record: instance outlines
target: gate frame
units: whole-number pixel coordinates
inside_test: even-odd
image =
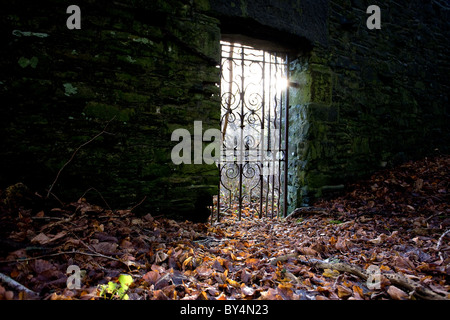
[[[262,128],[263,130],[266,118],[264,112],[265,104],[264,100],[265,94],[265,70],[266,64],[271,65],[274,63],[265,61],[266,54],[283,59],[284,73],[286,77],[286,88],[279,92],[283,95],[277,100],[280,102],[279,119],[280,129],[276,128],[280,133],[279,151],[284,155],[282,159],[277,160],[279,164],[278,171],[278,204],[282,201],[282,206],[278,205],[277,218],[280,214],[280,206],[282,210],[283,217],[287,216],[288,198],[289,130],[289,98],[290,84],[289,73],[290,57],[288,52],[284,51],[267,50],[243,43],[239,45],[242,50],[240,58],[237,59],[233,57],[234,46],[238,43],[232,40],[226,40],[230,48],[230,57],[224,57],[223,42],[221,40],[221,53],[220,78],[223,79],[223,71],[224,59],[232,61],[237,60],[241,61],[242,73],[242,77],[241,85],[238,86],[240,95],[239,100],[239,104],[242,112],[244,109],[246,88],[244,88],[244,62],[251,60],[245,58],[245,49],[251,50],[262,51],[263,59],[260,63],[262,64],[262,80],[263,84],[262,113]],[[215,206],[217,209],[216,221],[219,223],[221,215],[220,208],[221,186],[227,189],[222,180],[222,171],[226,164],[222,164],[220,160],[218,164],[220,177],[219,184],[219,192],[217,198],[217,203],[212,209],[211,221],[213,221],[214,211]],[[221,89],[221,115],[220,124],[222,136],[222,140],[221,151],[224,147],[226,130],[229,111],[222,117],[223,102]],[[242,191],[243,184],[242,182],[244,165],[239,162],[239,209],[238,218],[241,220],[243,196]],[[260,206],[258,216],[261,220],[264,214],[262,206],[264,186],[263,180],[262,167],[260,166],[259,182],[252,189],[260,185]],[[272,203],[271,218],[273,218],[274,194],[275,190],[274,185],[275,175],[273,175],[272,190]],[[241,130],[245,127],[243,123],[245,115],[241,115]],[[283,107],[284,109],[284,134],[281,136],[283,125]],[[233,71],[230,67],[230,81],[233,77]],[[266,218],[268,215],[268,207],[266,203]],[[269,75],[269,82],[272,77],[272,72]],[[221,79],[220,88],[222,89],[223,82]],[[232,93],[230,92],[229,100],[231,99]],[[275,62],[275,65],[280,65],[280,63]],[[227,107],[230,108],[230,100]],[[284,141],[284,149],[281,148]],[[259,161],[257,165],[263,165]],[[225,115],[225,126],[223,119]],[[281,175],[283,170],[283,180]],[[265,201],[268,202],[268,196]],[[282,163],[284,167],[282,171]],[[230,86],[233,86],[231,81]],[[271,110],[276,110],[276,107]],[[268,186],[271,183],[267,182]],[[271,122],[269,117],[269,124]]]

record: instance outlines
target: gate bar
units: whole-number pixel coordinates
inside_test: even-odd
[[[289,59],[289,55],[286,55],[286,62],[287,66],[286,71],[286,78],[287,84],[285,96],[285,132],[284,136],[285,144],[285,160],[284,158],[285,163],[284,174],[283,207],[283,216],[285,217],[287,216],[288,184],[288,169],[289,147],[289,93],[290,89],[289,84],[290,80],[289,75],[289,66],[290,62]]]

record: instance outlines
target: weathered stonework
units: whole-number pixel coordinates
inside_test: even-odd
[[[56,0],[41,2],[12,0],[2,6],[0,17],[4,24],[0,31],[4,42],[0,48],[0,93],[3,99],[0,113],[1,159],[0,188],[21,181],[33,189],[45,193],[59,170],[78,147],[100,132],[109,120],[108,132],[82,148],[62,173],[53,190],[62,200],[71,200],[91,187],[97,188],[112,207],[132,206],[147,197],[138,209],[156,214],[173,214],[193,219],[202,219],[208,214],[206,207],[217,192],[219,170],[213,165],[173,165],[169,153],[176,142],[170,141],[173,129],[185,128],[193,132],[193,121],[203,121],[203,130],[219,127],[220,115],[219,64],[221,34],[239,33],[256,40],[270,40],[273,46],[291,52],[290,77],[289,209],[310,203],[315,198],[339,191],[344,183],[372,172],[382,165],[426,155],[438,148],[445,153],[449,144],[448,76],[450,72],[448,32],[449,9],[428,0],[370,2],[363,0],[282,1],[278,0],[185,0],[87,1],[81,4],[82,30],[68,30],[65,25],[67,5]],[[372,4],[380,5],[382,14],[382,30],[368,30],[366,8]]]
[[[170,152],[175,143],[170,141],[173,128],[189,128],[195,119],[202,121],[205,131],[208,127],[219,128],[219,83],[220,31],[217,20],[200,12],[196,5],[181,1],[120,1],[113,5],[109,2],[92,2],[80,5],[82,12],[82,30],[68,30],[65,26],[65,7],[58,1],[23,5],[23,1],[13,1],[1,10],[2,20],[8,22],[8,28],[2,29],[4,42],[1,51],[1,91],[2,97],[1,123],[2,149],[1,153],[2,171],[0,178],[2,186],[21,181],[38,191],[48,188],[60,168],[69,159],[76,148],[103,130],[106,123],[112,119],[105,134],[82,148],[62,173],[53,191],[63,200],[74,200],[90,187],[97,188],[112,208],[130,206],[147,197],[139,209],[159,213],[202,219],[207,215],[206,206],[212,204],[211,195],[217,193],[218,169],[209,165],[176,166],[171,163]],[[14,30],[38,32],[47,36],[25,36]],[[94,192],[88,198],[102,202]]]
[[[332,193],[342,188],[344,182],[364,176],[383,166],[433,153],[435,148],[440,148],[440,152],[448,152],[449,132],[449,118],[448,99],[449,81],[446,75],[450,72],[449,53],[449,43],[445,35],[449,30],[449,8],[443,8],[431,1],[387,1],[378,4],[367,1],[346,1],[330,0],[329,23],[329,46],[317,44],[310,53],[295,61],[292,70],[293,81],[298,80],[300,99],[291,101],[293,107],[301,112],[303,123],[296,123],[295,118],[297,112],[293,112],[290,135],[292,147],[297,149],[292,161],[300,161],[303,168],[293,172],[291,183],[296,191],[290,204],[291,208],[307,203],[312,199]],[[380,5],[382,14],[382,30],[368,30],[366,26],[366,8],[372,4]],[[301,69],[295,67],[299,63]]]

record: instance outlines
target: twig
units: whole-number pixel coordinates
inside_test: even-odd
[[[66,220],[66,218],[56,217],[51,217],[46,216],[42,217],[31,217],[32,220],[56,220],[60,221],[62,220]]]
[[[446,236],[445,235],[449,233],[450,232],[450,228],[449,230],[445,231],[440,237],[437,244],[436,249],[437,250],[439,250],[439,248],[441,244],[442,239]]]
[[[61,204],[59,205],[64,206],[64,203],[53,193],[51,193],[51,188],[50,190],[46,190]],[[47,197],[48,199],[48,194]]]
[[[105,204],[108,208],[109,210],[113,211],[115,210],[112,210],[108,203],[104,198],[100,192],[95,188],[94,187],[90,187],[90,188],[86,190],[80,198],[84,198],[87,193],[92,190],[96,191],[99,195]]]
[[[110,120],[109,120],[102,131],[86,142],[77,147],[75,151],[72,154],[69,160],[61,167],[56,176],[48,191],[46,198],[47,200],[51,193],[51,192],[59,177],[61,173],[64,169],[73,159],[78,151],[83,147],[90,143],[103,134],[106,133],[106,129],[110,123],[110,122],[114,120],[116,116],[115,116]]]
[[[48,254],[36,257],[26,258],[21,258],[13,260],[8,260],[0,261],[0,263],[25,262],[44,258],[57,256],[67,254],[77,254],[91,256],[105,258],[115,261],[122,262],[121,260],[113,257],[104,255],[99,253],[91,253],[79,251],[63,251],[65,252],[61,252],[50,254]]]
[[[383,274],[383,276],[389,280],[392,284],[400,286],[413,292],[413,294],[423,299],[432,300],[448,300],[448,299],[430,289],[426,288],[422,284],[409,279],[402,274],[397,273],[389,274]],[[369,276],[367,272],[358,266],[349,264],[344,262],[331,262],[315,259],[304,260],[297,256],[297,260],[301,263],[315,268],[336,270],[342,272],[347,272],[357,276],[366,281]],[[271,261],[271,265],[276,265],[278,261],[285,261],[293,256],[289,254],[284,256],[279,256]]]
[[[143,203],[147,197],[148,196],[144,196],[144,198],[137,204],[130,209],[130,213],[132,211],[137,207]]]
[[[438,1],[435,0],[431,1],[442,9],[445,10],[450,10],[450,8],[448,6],[447,7],[445,3],[443,4]]]
[[[22,291],[26,293],[28,295],[32,297],[37,297],[38,295],[37,293],[27,288],[13,279],[9,277],[2,273],[0,273],[0,280],[1,280],[14,289],[18,291]]]
[[[437,216],[442,215],[442,212],[437,212],[439,213],[436,213],[430,216],[423,221],[427,222]]]

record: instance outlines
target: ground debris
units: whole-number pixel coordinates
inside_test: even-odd
[[[240,222],[231,214],[223,216],[222,220],[213,224],[171,220],[163,217],[137,216],[130,210],[111,210],[92,205],[84,198],[53,210],[34,212],[28,208],[0,209],[0,238],[2,242],[0,253],[0,273],[18,285],[13,288],[5,282],[0,283],[0,299],[101,299],[99,286],[111,283],[118,284],[120,274],[132,275],[133,281],[127,292],[129,299],[180,300],[268,299],[273,300],[303,299],[307,300],[340,299],[349,300],[450,298],[449,197],[450,157],[439,157],[410,163],[374,174],[371,179],[353,184],[343,197],[316,203],[313,209],[300,209],[288,219],[255,218],[250,207]],[[74,274],[66,272],[71,265],[79,269],[79,288],[71,286]],[[38,297],[26,295],[20,288],[39,293]]]

